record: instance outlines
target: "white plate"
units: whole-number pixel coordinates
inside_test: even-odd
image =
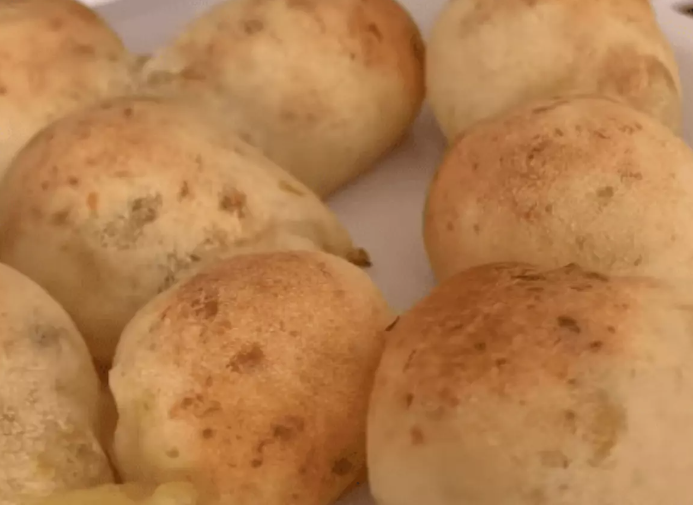
[[[331,199],[330,204],[349,228],[358,244],[368,249],[375,261],[370,273],[395,308],[405,310],[428,292],[433,282],[421,238],[421,218],[427,186],[444,148],[444,142],[434,123],[428,110],[424,109],[406,142],[375,170],[363,177]],[[121,34],[130,48],[138,52],[147,53],[167,40],[190,18],[218,0],[82,0],[87,4],[95,6]],[[652,0],[660,22],[675,48],[679,62],[685,97],[685,139],[693,146],[693,17],[686,17],[673,7],[687,0]],[[409,10],[426,35],[445,0],[400,0]],[[372,503],[366,490],[361,489],[338,505],[368,505]]]

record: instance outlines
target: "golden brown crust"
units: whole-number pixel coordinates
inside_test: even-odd
[[[423,43],[417,27],[405,10],[393,0],[339,0],[328,2],[316,0],[235,0],[221,3],[190,24],[176,41],[147,62],[143,70],[146,91],[157,94],[183,94],[208,103],[213,108],[226,111],[228,118],[248,140],[322,196],[329,194],[370,167],[400,140],[418,113],[424,96],[423,61]]]
[[[139,313],[124,331],[110,379],[121,417],[116,435],[116,451],[119,467],[126,478],[164,479],[187,478],[225,499],[242,503],[256,501],[270,505],[296,502],[325,505],[338,497],[359,475],[364,463],[365,412],[368,393],[382,344],[379,334],[394,316],[364,272],[337,257],[315,252],[289,252],[235,257],[198,274],[153,301]],[[138,446],[138,437],[146,437],[151,441]],[[167,391],[151,396],[171,381]]]
[[[130,93],[133,86],[133,58],[127,51],[119,38],[95,12],[75,0],[25,0],[21,2],[3,2],[0,7],[0,65],[4,70],[0,83],[0,167],[3,171],[11,159],[27,140],[47,124],[81,107],[92,105],[102,99]]]
[[[667,129],[648,117],[614,100],[586,97],[573,97],[533,103],[479,124],[457,139],[439,168],[429,192],[425,216],[425,242],[435,271],[441,280],[465,268],[495,261],[525,261],[549,267],[575,262],[600,271],[638,272],[655,275],[687,275],[693,266],[688,252],[693,241],[687,223],[693,209],[693,152]]]
[[[582,359],[607,359],[627,353],[623,346],[624,321],[631,320],[640,307],[624,286],[635,292],[651,285],[647,280],[615,283],[604,274],[584,270],[575,264],[555,271],[545,271],[526,265],[509,263],[477,267],[455,276],[435,290],[428,298],[402,317],[388,335],[388,341],[393,348],[406,347],[411,351],[402,367],[413,398],[405,398],[406,403],[414,402],[419,394],[428,399],[436,396],[442,405],[447,402],[452,408],[461,399],[478,393],[477,387],[493,394],[521,395],[547,381],[570,382],[575,375],[583,371]],[[450,391],[449,384],[455,384],[455,389]]]
[[[401,318],[390,332],[376,378],[369,411],[369,481],[379,505],[451,505],[469,500],[476,503],[513,503],[528,505],[551,503],[608,503],[631,498],[662,503],[691,492],[690,474],[693,457],[678,444],[693,439],[689,423],[693,420],[693,409],[684,400],[693,384],[687,365],[693,354],[691,305],[667,286],[651,279],[610,277],[572,265],[549,271],[521,263],[487,265],[462,272],[446,281]],[[632,475],[650,475],[634,488]]]
[[[63,119],[37,135],[16,159],[0,187],[0,258],[41,283],[68,310],[85,336],[95,357],[108,365],[123,326],[140,306],[189,272],[214,259],[241,252],[287,249],[323,249],[346,257],[354,252],[350,237],[328,208],[308,189],[208,115],[181,102],[156,98],[126,98],[104,102]]]

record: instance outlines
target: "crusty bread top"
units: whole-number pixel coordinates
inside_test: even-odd
[[[335,0],[328,2],[317,0],[233,0],[220,3],[190,23],[173,42],[145,65],[145,73],[155,79],[159,71],[180,72],[181,77],[194,81],[209,76],[209,72],[224,72],[222,55],[227,54],[234,56],[243,51],[243,46],[254,47],[258,57],[265,52],[275,50],[289,43],[292,47],[283,47],[292,56],[299,49],[333,58],[350,60],[354,64],[397,74],[413,96],[423,95],[422,65],[424,54],[423,42],[417,26],[405,10],[394,0]],[[309,58],[303,62],[291,60],[295,75],[287,75],[288,82],[301,78],[299,65],[310,65],[313,61]],[[277,70],[273,68],[264,69],[251,65],[249,72],[266,72],[270,77]],[[312,92],[309,82],[305,93]]]
[[[442,284],[410,311],[404,314],[388,336],[389,355],[398,357],[396,365],[403,364],[404,379],[412,389],[411,398],[403,398],[405,402],[415,401],[419,393],[423,398],[445,396],[451,407],[458,395],[469,396],[484,390],[502,395],[517,394],[540,386],[546,380],[569,382],[577,371],[584,373],[586,368],[603,366],[605,371],[615,361],[626,360],[629,353],[628,333],[640,330],[648,313],[641,294],[656,291],[657,283],[643,278],[613,278],[572,265],[547,271],[523,264],[508,263],[482,266],[458,274]],[[395,362],[386,358],[383,365],[391,376]],[[399,348],[409,349],[408,357],[401,354]]]
[[[442,278],[468,267],[496,261],[524,261],[548,267],[556,267],[573,262],[598,270],[659,275],[672,274],[693,275],[693,259],[690,254],[693,238],[689,224],[693,209],[693,153],[685,143],[657,121],[615,100],[586,96],[577,96],[535,102],[477,124],[456,139],[439,168],[429,191],[425,215],[425,240],[435,271]]]
[[[196,481],[204,488],[209,483],[229,499],[265,498],[272,505],[290,494],[312,504],[322,504],[336,498],[356,477],[364,459],[365,415],[372,380],[382,347],[382,331],[394,318],[375,285],[362,270],[334,256],[318,252],[281,252],[236,257],[208,268],[160,295],[141,310],[124,330],[111,374],[111,384],[121,416],[116,436],[116,457],[125,476],[167,479],[175,475]],[[144,401],[151,415],[164,420],[157,434],[149,431],[152,425],[137,412]],[[149,442],[139,445],[138,436],[148,437]],[[232,484],[242,477],[244,484],[240,488]]]
[[[275,330],[286,331],[290,322],[298,324],[289,333],[293,339],[313,339],[309,335],[314,329],[312,322],[330,325],[349,319],[348,313],[355,312],[361,318],[369,314],[377,318],[385,306],[377,288],[363,270],[333,255],[316,251],[287,251],[242,255],[217,262],[162,294],[141,310],[136,318],[126,329],[124,339],[119,346],[118,355],[148,351],[139,346],[138,342],[165,339],[157,350],[157,360],[182,366],[192,365],[195,370],[210,369],[202,365],[205,361],[216,362],[226,354],[213,351],[211,347],[224,347],[235,341],[240,343],[254,332],[259,336],[275,324],[280,324]],[[194,334],[201,330],[200,325],[207,327],[205,332],[218,333],[218,337],[202,345]],[[155,316],[159,319],[159,324],[142,333],[141,321]],[[354,336],[347,333],[332,336],[335,345],[348,343]],[[175,331],[175,338],[170,331],[177,326],[184,331]],[[310,342],[312,346],[321,347],[321,342]],[[288,344],[296,350],[296,342],[292,340]],[[236,319],[234,324],[230,321],[229,317]],[[199,354],[194,359],[190,353]]]
[[[0,38],[3,50],[0,54],[0,61],[14,72],[4,74],[0,95],[11,94],[16,97],[23,93],[41,96],[47,90],[59,83],[71,83],[78,86],[70,92],[75,95],[84,90],[79,87],[96,86],[94,82],[79,82],[84,76],[99,77],[98,71],[116,67],[117,63],[122,62],[127,53],[120,38],[97,13],[82,3],[74,0],[4,0],[0,5]],[[40,70],[45,74],[40,79],[34,74]],[[92,71],[85,71],[85,65],[94,65]],[[108,82],[103,84],[107,88]]]
[[[693,357],[693,313],[690,295],[682,296],[665,284],[646,278],[607,276],[572,265],[550,271],[515,262],[482,266],[454,275],[403,316],[389,334],[370,401],[368,442],[371,490],[382,505],[485,503],[549,504],[616,503],[622,500],[638,503],[676,503],[691,493],[693,458],[687,448],[692,437],[693,408],[686,400],[693,384],[690,362]],[[634,481],[635,476],[651,476]]]
[[[54,120],[82,106],[87,106],[102,99],[125,94],[132,91],[134,84],[134,57],[126,50],[117,34],[91,9],[74,0],[33,0],[11,1],[0,1],[0,65],[4,70],[0,80],[0,166],[3,170],[17,150],[37,131]]]
[[[443,129],[450,140],[476,122],[529,101],[573,92],[602,94],[624,98],[631,106],[653,115],[676,132],[680,130],[682,118],[681,103],[681,84],[674,52],[658,25],[652,8],[647,0],[602,1],[598,0],[505,0],[497,1],[475,0],[449,1],[439,15],[430,37],[427,53],[427,85],[430,102]]]

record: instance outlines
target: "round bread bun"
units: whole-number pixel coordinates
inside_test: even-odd
[[[0,177],[14,156],[31,137],[46,125],[68,113],[106,98],[128,93],[133,89],[134,57],[128,53],[119,38],[94,11],[74,0],[23,0],[0,2],[0,67],[2,71],[0,78]]]
[[[145,90],[155,93],[183,93],[205,101],[213,108],[221,110],[244,137],[321,196],[326,196],[371,167],[397,144],[418,114],[424,95],[423,43],[418,29],[406,11],[394,0],[230,0],[217,5],[190,24],[177,39],[154,56],[144,67]]]
[[[58,493],[46,498],[25,500],[20,505],[202,505],[206,505],[191,484],[175,482],[163,484],[159,486],[142,483],[129,483],[117,485],[113,484],[62,493]]]
[[[529,101],[571,94],[603,94],[620,98],[630,105],[651,115],[678,133],[682,120],[681,87],[677,65],[670,45],[658,26],[650,2],[646,0],[553,0],[523,1],[451,0],[442,11],[434,27],[427,47],[426,80],[429,101],[442,130],[450,141],[477,122]]]
[[[502,505],[655,503],[684,504],[693,494],[693,404],[689,401],[693,391],[693,313],[689,304],[666,286],[645,278],[609,277],[573,266],[547,271],[521,264],[494,264],[465,271],[447,281],[405,315],[387,337],[387,344],[376,377],[368,419],[368,460],[371,489],[379,505],[450,505],[469,504]]]
[[[99,382],[85,342],[66,312],[37,284],[9,267],[0,264],[0,402],[0,504],[16,505],[22,497],[40,497],[51,493],[108,483],[113,479],[108,460],[99,443]]]
[[[180,479],[194,483],[203,495],[216,497],[211,504],[262,505],[329,505],[358,477],[365,463],[366,410],[373,377],[382,349],[382,332],[395,317],[366,273],[338,257],[320,252],[300,251],[238,256],[219,263],[178,284],[146,305],[124,329],[109,380],[120,413],[115,439],[116,463],[125,481],[165,482]]]
[[[611,100],[587,97],[536,102],[473,126],[453,144],[431,184],[424,219],[425,244],[434,270],[440,280],[469,267],[497,261],[520,261],[555,268],[575,261],[589,269],[625,274],[638,273],[658,276],[671,275],[693,275],[693,229],[690,225],[693,214],[693,152],[667,128],[643,113]]]
[[[37,281],[67,309],[82,332],[97,362],[109,366],[122,328],[140,307],[185,275],[211,261],[237,253],[282,249],[323,249],[362,264],[368,261],[362,250],[355,249],[348,234],[330,210],[304,186],[204,112],[172,100],[149,98],[130,98],[107,101],[64,118],[40,133],[17,157],[0,186],[0,259]]]

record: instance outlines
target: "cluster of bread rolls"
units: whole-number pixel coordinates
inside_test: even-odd
[[[677,135],[682,115],[679,78],[672,54],[647,1],[451,0],[434,27],[427,53],[427,85],[433,111],[450,144],[430,186],[424,213],[424,240],[439,286],[400,319],[388,334],[370,403],[367,452],[371,488],[378,505],[611,505],[617,503],[688,503],[693,497],[693,406],[688,399],[693,395],[693,318],[690,283],[693,279],[693,152]]]
[[[228,0],[204,13],[166,47],[148,57],[132,55],[103,19],[75,0],[0,0],[0,251],[3,309],[0,319],[0,504],[89,503],[327,505],[365,478],[366,410],[386,328],[396,317],[363,268],[371,264],[367,255],[321,199],[371,167],[401,140],[417,115],[423,99],[423,42],[409,14],[393,0]]]
[[[610,505],[621,503],[685,505],[693,498],[693,370],[692,304],[688,284],[693,278],[693,153],[677,135],[681,121],[681,86],[672,52],[646,0],[450,0],[440,13],[426,52],[415,21],[396,0],[225,0],[198,16],[176,38],[149,57],[134,56],[101,18],[74,0],[0,0],[0,125],[0,505],[329,505],[368,477],[377,505]],[[398,318],[365,270],[371,260],[322,200],[370,168],[402,140],[421,108],[426,86],[434,115],[451,144],[429,187],[422,237],[440,286]]]
[[[145,303],[184,276],[220,258],[239,253],[291,249],[324,250],[360,264],[367,260],[366,254],[353,246],[348,233],[324,204],[310,190],[241,139],[216,116],[173,99],[128,97],[105,101],[71,114],[44,129],[19,153],[0,184],[0,260],[38,281],[68,310],[81,330],[98,362],[109,366],[122,328]]]
[[[456,0],[447,3],[434,27],[428,49],[427,80],[430,102],[450,145],[430,187],[424,214],[424,241],[435,273],[440,281],[468,268],[494,262],[518,261],[556,268],[575,261],[586,268],[613,273],[684,277],[693,274],[693,237],[687,224],[693,209],[693,152],[678,136],[682,115],[680,81],[672,50],[657,24],[651,5],[643,0],[586,1],[507,1],[494,3]]]

